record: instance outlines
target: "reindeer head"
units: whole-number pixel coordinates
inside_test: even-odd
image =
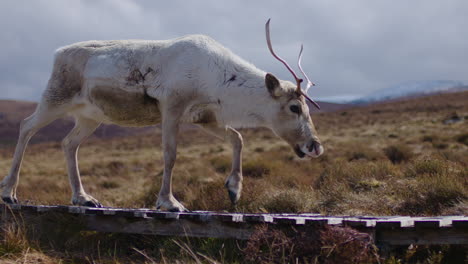
[[[268,47],[273,56],[284,64],[291,73],[295,79],[295,85],[292,82],[279,80],[273,75],[269,73],[266,74],[265,81],[266,86],[270,94],[274,99],[277,105],[277,113],[273,114],[272,127],[273,131],[277,134],[292,146],[296,154],[300,157],[319,157],[324,151],[319,139],[310,115],[305,99],[309,100],[316,108],[321,109],[317,103],[307,96],[307,91],[313,84],[304,72],[301,66],[301,61],[303,48],[301,44],[301,47],[298,60],[298,66],[307,81],[306,90],[301,90],[301,83],[304,81],[298,77],[289,65],[274,52],[271,43],[269,27],[270,18],[266,24],[266,36]]]

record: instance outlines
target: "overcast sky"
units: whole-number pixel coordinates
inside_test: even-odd
[[[220,0],[204,1],[178,1],[84,0],[80,1],[48,0],[1,0],[0,5],[0,99],[17,99],[37,101],[46,85],[52,66],[53,53],[58,47],[75,42],[94,39],[166,39],[193,33],[209,35],[242,57],[264,70],[275,74],[281,78],[291,80],[289,72],[269,54],[265,41],[264,24],[268,18],[272,18],[271,33],[276,52],[295,66],[300,44],[304,42],[303,68],[318,86],[312,87],[308,93],[316,98],[364,95],[376,90],[410,80],[468,80],[468,0],[382,1],[378,0],[346,1],[342,0],[302,1],[224,1]]]

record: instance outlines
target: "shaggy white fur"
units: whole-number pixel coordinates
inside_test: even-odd
[[[279,80],[242,59],[211,38],[201,35],[191,35],[175,39],[160,41],[130,40],[81,42],[58,49],[51,78],[35,113],[23,121],[10,173],[1,183],[3,201],[13,203],[17,202],[16,191],[22,158],[28,141],[38,129],[67,114],[75,116],[76,126],[62,142],[67,161],[68,172],[73,194],[72,204],[100,207],[99,202],[83,190],[77,163],[77,151],[80,143],[102,123],[109,123],[127,126],[144,126],[162,123],[164,159],[164,170],[163,181],[156,207],[174,211],[183,211],[187,210],[172,195],[171,183],[172,169],[175,163],[177,142],[176,136],[180,122],[190,122],[198,125],[217,136],[231,141],[233,148],[233,168],[225,183],[233,204],[239,200],[242,187],[242,174],[241,165],[242,137],[236,129],[243,127],[268,127],[291,145],[297,155],[315,157],[323,154],[323,148],[318,138],[303,96],[295,92],[296,88],[291,82]]]

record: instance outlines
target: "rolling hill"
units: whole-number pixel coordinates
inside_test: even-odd
[[[25,101],[0,100],[0,146],[15,145],[18,135],[21,121],[33,113],[38,103]],[[37,143],[51,141],[61,141],[74,126],[74,122],[72,118],[66,118],[55,121],[43,128],[31,139],[31,143]],[[126,128],[113,125],[101,125],[93,135],[93,137],[104,138],[111,138],[121,136],[131,135],[144,132],[150,130],[147,128]]]
[[[6,100],[0,100],[0,146],[5,145],[14,145],[17,139],[21,121],[32,113],[33,113],[37,104],[34,102]],[[31,143],[36,143],[52,141],[61,141],[72,128],[74,124],[73,118],[67,118],[65,119],[57,120],[42,129],[31,139]],[[102,138],[110,138],[122,136],[128,136],[152,131],[152,127],[140,128],[134,128],[122,127],[114,125],[101,125],[93,135],[93,137]],[[321,110],[316,109],[313,105],[309,105],[311,112],[316,113],[336,111],[349,107],[351,105],[320,102]],[[185,125],[183,129],[190,129],[191,125]]]

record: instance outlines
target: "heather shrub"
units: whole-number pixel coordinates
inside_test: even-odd
[[[383,150],[384,153],[387,157],[392,163],[396,164],[409,161],[413,156],[413,152],[412,151],[409,147],[405,145],[400,144],[398,145],[392,145],[385,148]]]
[[[375,161],[382,158],[382,155],[376,151],[362,143],[358,142],[352,142],[354,143],[347,144],[343,146],[344,150],[344,154],[348,161],[358,161],[360,160]]]
[[[231,158],[230,158],[226,156],[216,156],[210,160],[210,162],[213,167],[217,172],[222,173],[228,173],[231,168]]]
[[[248,177],[259,178],[270,174],[274,169],[274,161],[271,161],[266,159],[260,158],[256,158],[254,159],[250,159],[244,162],[243,165],[242,172],[244,177]]]
[[[422,135],[421,141],[424,142],[434,142],[438,140],[438,136],[434,135],[424,135],[423,137]]]
[[[304,230],[290,229],[286,228],[282,230],[271,229],[266,226],[261,226],[256,230],[247,243],[247,245],[243,250],[245,260],[250,263],[323,263],[327,264],[338,263],[346,264],[351,263],[373,263],[378,261],[377,251],[372,239],[368,234],[362,233],[348,227],[341,227],[327,226]]]
[[[293,240],[282,231],[280,230],[270,229],[265,225],[257,228],[248,241],[247,246],[242,250],[246,261],[250,263],[287,263],[293,253],[294,245]]]
[[[449,144],[442,142],[435,142],[432,144],[434,148],[442,150],[443,149],[447,149],[449,146]]]
[[[461,134],[460,134],[455,137],[456,141],[467,146],[468,146],[468,133],[463,133]]]

